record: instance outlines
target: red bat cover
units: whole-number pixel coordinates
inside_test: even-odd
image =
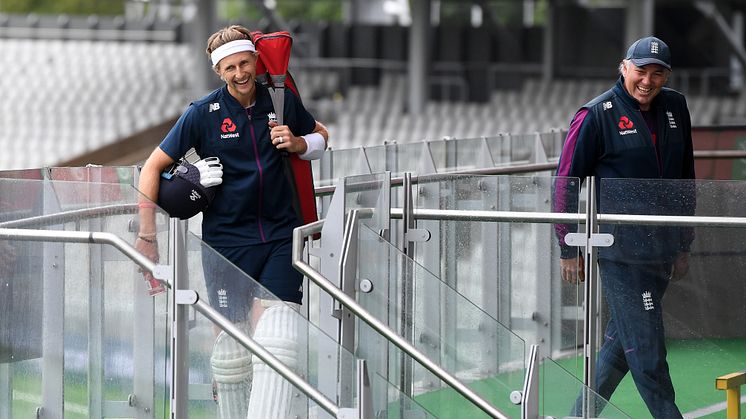
[[[259,53],[257,65],[257,75],[267,73],[271,76],[286,75],[284,85],[272,86],[277,88],[288,87],[296,96],[301,97],[292,77],[288,72],[288,67],[293,39],[287,31],[264,34],[260,32],[252,32],[256,48]],[[311,162],[299,158],[297,154],[289,154],[286,158],[293,175],[299,210],[304,224],[317,221],[317,212]],[[272,78],[268,76],[268,83],[273,84]]]

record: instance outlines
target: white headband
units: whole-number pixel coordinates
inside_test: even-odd
[[[256,52],[254,44],[250,40],[243,39],[239,40],[234,40],[222,45],[211,52],[211,60],[214,67],[224,58],[235,53],[247,51],[252,52]]]

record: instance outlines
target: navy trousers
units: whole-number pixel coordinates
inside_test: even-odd
[[[599,266],[604,293],[611,315],[605,332],[604,341],[597,358],[596,371],[596,391],[603,399],[590,404],[596,409],[591,415],[598,415],[625,375],[630,372],[638,391],[653,417],[657,419],[670,419],[683,418],[675,402],[675,395],[667,363],[661,301],[669,282],[671,264],[628,264],[600,259]],[[576,402],[573,416],[582,416],[582,394]]]

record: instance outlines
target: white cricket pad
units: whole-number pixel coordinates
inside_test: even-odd
[[[251,387],[251,375],[252,371],[251,360],[251,353],[225,332],[221,332],[215,342],[211,359],[212,370],[217,392],[218,410],[218,418],[223,419],[245,419],[247,411]]]
[[[304,416],[300,402],[306,400],[291,384],[255,355],[253,359],[253,389],[250,400],[247,419],[282,419],[300,417]],[[300,314],[287,304],[269,306],[262,314],[257,324],[254,336],[254,340],[275,356],[288,367],[298,372],[298,363],[299,320]]]

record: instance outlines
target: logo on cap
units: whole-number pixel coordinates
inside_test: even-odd
[[[628,49],[625,59],[631,60],[635,66],[640,67],[651,64],[656,64],[661,65],[671,70],[671,56],[669,48],[665,42],[653,36],[649,36],[635,41]]]
[[[225,118],[222,123],[221,127],[221,131],[224,133],[234,132],[236,130],[236,126],[230,118]]]

